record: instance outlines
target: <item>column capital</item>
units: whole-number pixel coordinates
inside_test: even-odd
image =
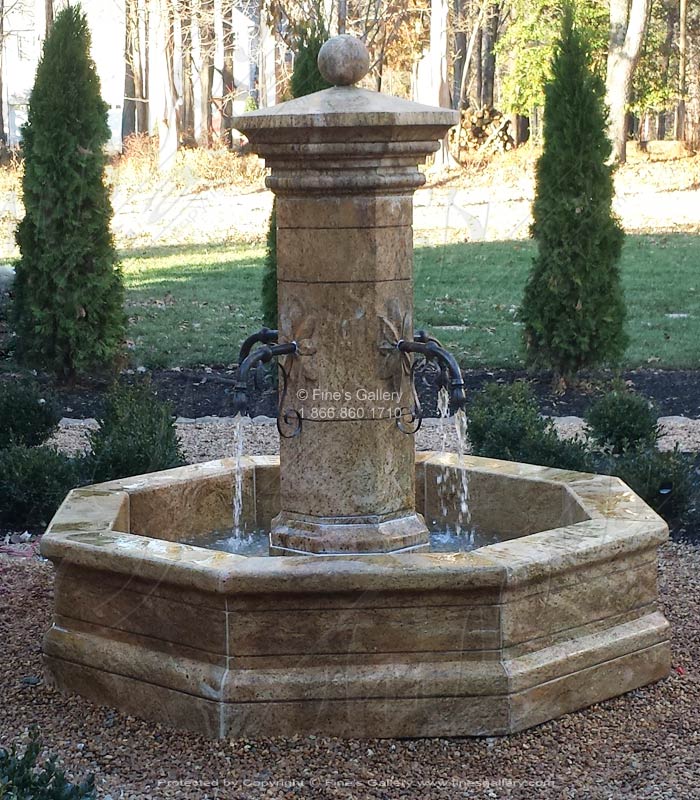
[[[440,147],[438,142],[458,120],[458,113],[450,109],[435,108],[352,86],[339,86],[235,118],[233,125],[247,136],[253,148],[266,162],[271,171],[266,184],[277,193],[351,193],[411,191],[423,184],[424,178],[416,167]]]

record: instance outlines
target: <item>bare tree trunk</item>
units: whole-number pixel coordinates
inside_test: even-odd
[[[610,0],[610,35],[607,65],[606,94],[610,117],[609,124],[609,135],[611,140],[614,160],[623,164],[626,158],[627,125],[626,118],[626,109],[629,98],[633,75],[638,62],[646,30],[651,0],[632,0],[628,8],[627,0]]]
[[[338,34],[346,34],[347,16],[347,0],[338,0]]]
[[[180,100],[175,78],[175,11],[174,4],[175,0],[163,0],[167,17],[165,21],[165,57],[168,89],[167,96],[167,103],[166,116],[169,116],[171,112],[176,114],[176,117],[179,117],[177,110],[180,104]],[[176,127],[179,129],[181,126],[178,118]]]
[[[474,89],[472,97],[472,101],[470,104],[478,108],[481,106],[482,86],[483,81],[482,68],[482,29],[480,24],[478,29],[476,43],[475,66],[474,85]]]
[[[215,26],[214,22],[215,8],[214,0],[200,0],[199,29],[201,57],[200,76],[201,127],[196,142],[202,147],[208,147],[211,143],[212,121],[212,95],[214,72],[215,38]]]
[[[136,132],[145,134],[148,130],[148,104],[144,73],[145,65],[144,52],[146,45],[142,40],[147,37],[144,0],[125,0],[125,93],[122,117],[122,140]]]
[[[223,35],[223,62],[222,77],[223,91],[222,120],[224,141],[229,148],[233,146],[232,130],[233,102],[235,89],[234,76],[234,52],[235,40],[233,24],[233,12],[234,4],[233,0],[223,0],[222,9]]]
[[[515,145],[518,146],[528,141],[530,137],[530,122],[529,117],[519,114],[515,114],[512,125],[512,132]]]
[[[493,106],[494,98],[495,66],[496,59],[494,49],[496,41],[500,14],[500,8],[498,3],[493,3],[488,7],[486,22],[482,29],[481,60],[482,58],[480,104],[482,108]]]
[[[465,63],[467,44],[467,34],[465,26],[466,23],[463,17],[463,0],[453,0],[453,12],[454,44],[452,92],[452,104],[453,108],[460,108],[462,80],[465,69]]]
[[[463,77],[468,70],[465,67],[466,60],[467,36],[466,31],[455,31],[454,38],[455,55],[453,65],[453,75],[452,104],[453,108],[461,108],[460,104],[462,93],[462,85]]]
[[[187,146],[196,144],[195,129],[194,93],[192,73],[193,57],[192,28],[192,0],[181,0],[180,7],[181,72],[182,76],[182,87],[181,102],[179,113],[180,138]]]
[[[675,30],[676,16],[675,7],[673,2],[667,2],[663,4],[666,17],[666,34],[663,46],[661,52],[661,65],[662,81],[665,86],[669,79],[670,62],[673,46]],[[666,116],[663,111],[657,114],[656,139],[663,140],[666,134]]]
[[[133,7],[138,0],[125,0],[125,43],[124,48],[125,70],[124,95],[122,110],[121,138],[123,142],[136,131],[136,114],[134,66],[132,43],[133,33],[132,29],[133,15]]]
[[[447,0],[431,0],[430,35],[430,52],[433,94],[435,99],[434,104],[445,108],[450,108],[449,87],[447,81],[447,60],[448,40],[447,33],[449,8]],[[439,151],[435,154],[434,168],[447,167],[455,163],[449,151],[448,138],[447,135],[442,141]]]
[[[685,141],[685,135],[687,78],[687,0],[680,0],[679,13],[679,65],[678,88],[679,97],[676,109],[674,139],[681,141]]]
[[[465,104],[465,98],[469,91],[467,84],[467,78],[469,74],[476,40],[480,33],[485,13],[489,0],[482,0],[481,6],[471,32],[464,57],[460,79],[459,87],[456,93],[456,100],[453,107],[461,110]],[[456,138],[457,143],[461,141],[462,127],[462,115],[460,114]]]
[[[3,146],[8,142],[5,133],[5,128],[3,106],[4,89],[3,86],[3,65],[4,43],[4,0],[0,0],[0,145]]]
[[[145,72],[147,61],[146,51],[147,47],[145,40],[147,33],[147,16],[143,0],[136,0],[134,4],[132,54],[133,52],[134,78],[134,96],[136,100],[136,125],[138,133],[148,133],[148,98]]]
[[[458,93],[458,97],[456,107],[461,109],[465,102],[468,106],[468,97],[469,91],[467,85],[467,79],[469,75],[473,57],[475,45],[480,34],[484,17],[489,0],[482,0],[482,2],[467,45]],[[481,57],[479,49],[478,61],[480,69],[480,61]]]
[[[688,21],[690,26],[688,40],[687,67],[686,84],[687,94],[685,106],[685,143],[688,148],[695,151],[700,150],[700,16],[697,9],[691,6],[692,13]]]
[[[144,0],[143,5],[143,85],[144,101],[143,105],[144,113],[144,131],[150,134],[151,102],[151,97],[150,93],[151,87],[150,65],[151,53],[151,18],[148,0]]]
[[[53,0],[45,0],[44,4],[45,10],[45,35],[48,37],[49,34],[53,25],[54,17],[53,4]]]
[[[165,175],[174,167],[178,146],[178,131],[176,109],[179,99],[175,78],[175,0],[151,0],[148,11],[152,15],[149,24],[149,35],[152,39],[152,77],[152,105],[150,109],[153,126],[157,128],[159,140],[159,169]]]
[[[387,43],[387,30],[384,28],[382,43],[377,61],[375,84],[376,91],[381,92],[382,88],[383,72],[385,61],[385,54]]]

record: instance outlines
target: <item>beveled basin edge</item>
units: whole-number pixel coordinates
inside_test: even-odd
[[[604,562],[630,553],[654,549],[669,537],[666,523],[618,478],[558,470],[525,464],[451,454],[418,452],[417,462],[566,485],[589,515],[589,520],[495,544],[467,553],[420,553],[367,556],[340,556],[246,557],[129,533],[129,494],[143,488],[191,482],[200,477],[233,475],[235,464],[232,459],[218,460],[72,490],[57,512],[41,542],[41,554],[47,558],[213,592],[234,593],[342,591],[422,589],[429,590],[504,587],[556,575],[581,566]],[[274,466],[277,462],[274,456],[243,457],[243,469]]]

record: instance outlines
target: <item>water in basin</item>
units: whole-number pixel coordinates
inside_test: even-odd
[[[268,556],[269,534],[268,530],[258,530],[247,532],[228,530],[218,530],[187,540],[185,544],[246,556]],[[475,530],[445,530],[437,529],[430,532],[430,551],[447,553],[460,552],[468,552],[500,541],[509,536],[488,535]]]

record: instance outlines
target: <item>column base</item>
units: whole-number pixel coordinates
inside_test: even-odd
[[[335,555],[388,553],[425,548],[429,547],[429,533],[422,515],[414,512],[397,515],[379,515],[360,517],[310,517],[282,511],[273,521],[270,537],[270,555]]]

